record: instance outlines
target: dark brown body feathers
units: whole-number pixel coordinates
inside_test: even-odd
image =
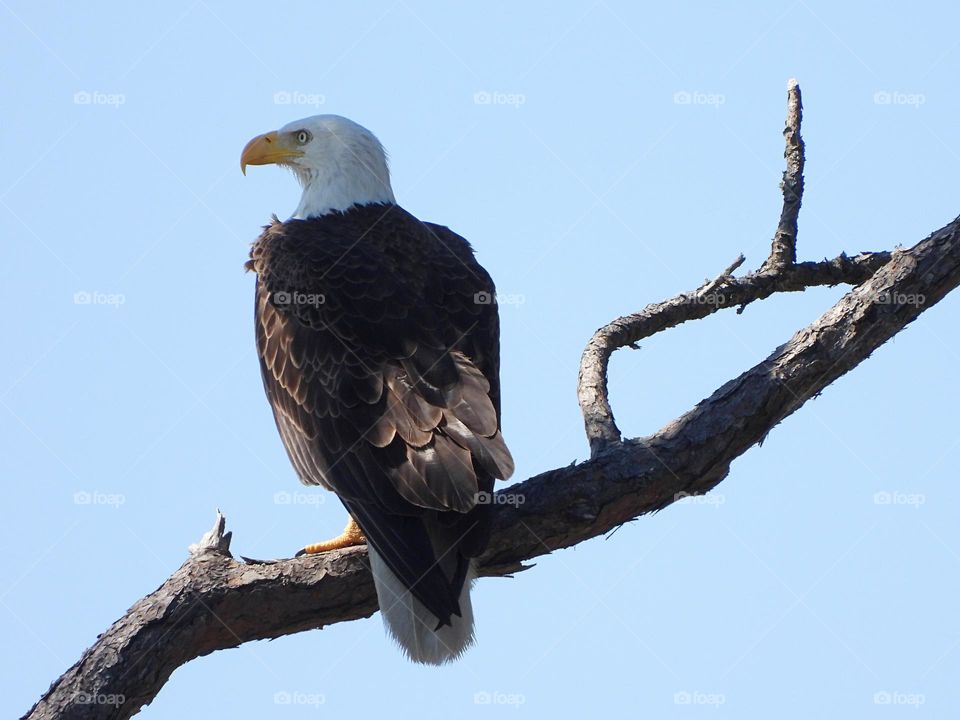
[[[458,599],[470,558],[481,554],[488,541],[491,506],[477,499],[489,498],[495,479],[509,477],[514,465],[500,433],[499,370],[499,326],[494,285],[465,240],[445,227],[421,222],[395,205],[374,204],[307,220],[273,221],[254,244],[247,267],[257,272],[256,337],[264,383],[284,445],[301,480],[335,491],[394,574],[445,625],[459,612]]]

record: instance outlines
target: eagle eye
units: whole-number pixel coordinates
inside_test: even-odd
[[[311,138],[311,134],[306,130],[301,130],[297,131],[296,136],[297,143],[300,145],[305,145]]]

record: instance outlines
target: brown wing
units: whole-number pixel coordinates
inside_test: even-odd
[[[443,227],[421,223],[396,206],[375,205],[307,221],[273,222],[255,244],[250,265],[257,272],[256,331],[263,379],[283,442],[302,482],[327,486],[336,492],[390,568],[442,622],[458,611],[457,601],[468,559],[483,551],[489,534],[490,506],[476,501],[492,491],[494,479],[510,477],[514,465],[499,430],[498,323],[493,284],[465,240]]]

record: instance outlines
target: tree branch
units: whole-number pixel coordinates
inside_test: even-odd
[[[648,306],[641,312],[619,318],[597,330],[583,352],[580,366],[578,394],[592,457],[621,442],[622,436],[615,422],[608,395],[607,381],[609,360],[615,350],[687,321],[705,317],[723,308],[738,307],[738,314],[749,303],[766,298],[775,293],[801,291],[813,286],[861,283],[891,258],[889,253],[864,253],[852,259],[843,254],[831,261],[796,264],[797,223],[804,185],[805,147],[800,133],[802,120],[801,92],[796,79],[788,82],[787,118],[784,132],[786,168],[782,179],[783,207],[769,256],[759,270],[739,279],[732,277],[732,273],[745,261],[742,254],[714,280],[689,293],[683,293],[670,300]]]
[[[770,255],[763,269],[776,270],[787,266],[796,262],[796,248],[798,232],[798,218],[801,205],[804,186],[803,172],[805,161],[805,148],[800,132],[802,120],[802,100],[799,86],[795,78],[788,81],[788,102],[787,117],[784,131],[786,167],[781,184],[783,199],[783,206],[779,223],[772,244]]]
[[[740,278],[721,277],[695,290],[662,302],[649,305],[640,312],[619,318],[599,329],[587,344],[581,359],[578,389],[578,396],[593,457],[621,442],[621,433],[615,422],[609,401],[607,383],[609,359],[615,350],[691,320],[701,319],[725,308],[738,308],[738,313],[749,303],[767,298],[775,293],[802,291],[810,287],[843,284],[855,285],[864,281],[891,259],[889,252],[872,252],[850,257],[843,254],[831,260],[790,265],[775,271],[759,271]]]
[[[706,492],[727,476],[731,462],[767,435],[778,423],[863,360],[960,283],[960,218],[906,250],[862,254],[811,263],[794,263],[796,215],[802,194],[803,145],[799,138],[800,94],[794,83],[788,97],[796,99],[795,130],[792,134],[788,111],[788,169],[784,181],[784,209],[770,256],[758,272],[732,278],[741,258],[697,290],[646,308],[602,327],[590,341],[581,360],[579,396],[592,453],[590,461],[549,471],[497,493],[494,532],[480,566],[483,575],[506,575],[522,569],[524,561],[596,537],[642,514],[661,509],[684,496]],[[232,558],[221,515],[213,528],[195,547],[182,567],[106,631],[27,713],[28,718],[128,718],[152,700],[175,668],[196,657],[252,640],[276,637],[371,615],[378,607],[364,547],[268,563],[246,564]],[[740,308],[776,293],[840,283],[857,285],[835,305],[759,363],[650,437],[622,441],[607,398],[606,374],[612,351],[665,329],[731,307]]]

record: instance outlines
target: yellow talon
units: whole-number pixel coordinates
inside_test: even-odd
[[[351,515],[343,532],[338,536],[330,540],[324,542],[308,545],[297,553],[298,557],[305,554],[315,554],[360,545],[367,542],[362,530]]]

